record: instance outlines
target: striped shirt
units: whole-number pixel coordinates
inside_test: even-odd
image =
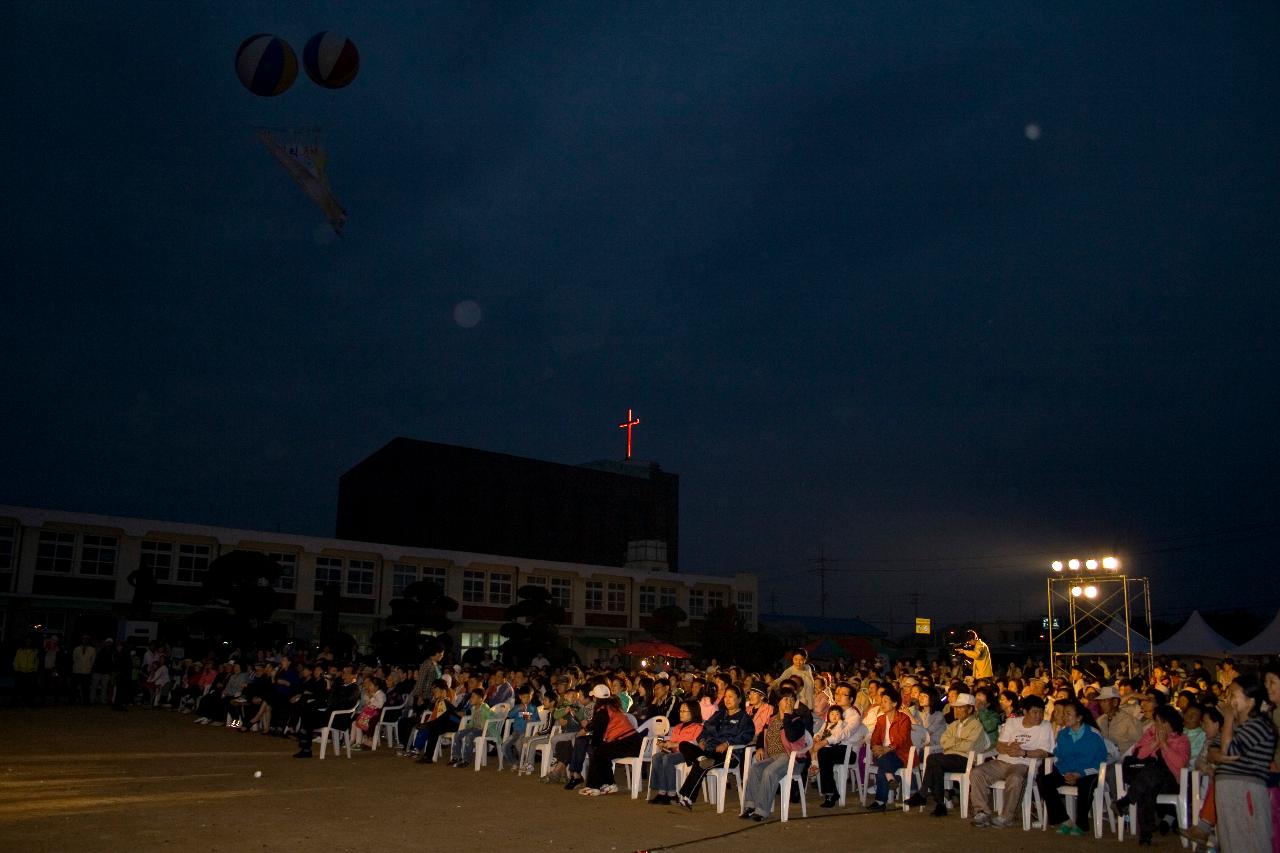
[[[1239,756],[1239,761],[1218,765],[1215,772],[1215,777],[1251,777],[1264,782],[1268,779],[1268,769],[1276,747],[1277,733],[1270,721],[1264,717],[1255,716],[1248,719],[1236,727],[1227,751],[1228,755]]]

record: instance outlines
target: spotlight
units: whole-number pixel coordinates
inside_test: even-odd
[[[1064,567],[1063,562],[1059,560],[1060,561],[1054,561],[1051,565],[1052,570],[1055,572],[1061,572]]]
[[[1097,569],[1099,565],[1097,559],[1088,559],[1085,565],[1087,570],[1093,571]]]
[[[1103,558],[1102,565],[1105,570],[1114,571],[1120,567],[1120,561],[1114,557],[1109,556]]]
[[[1083,592],[1082,588],[1078,585],[1072,587],[1070,591],[1072,596],[1077,598],[1081,596]]]
[[[1071,571],[1078,571],[1080,568],[1080,560],[1076,559],[1072,559],[1068,562],[1068,566]]]
[[[1089,599],[1093,599],[1097,597],[1098,593],[1097,587],[1092,585],[1084,587],[1084,596]]]

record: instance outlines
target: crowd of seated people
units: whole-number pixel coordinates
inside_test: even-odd
[[[695,808],[706,773],[725,764],[743,772],[742,817],[763,821],[776,811],[780,780],[790,762],[816,788],[825,809],[841,807],[850,762],[866,768],[868,811],[934,805],[930,813],[943,818],[956,804],[945,780],[971,765],[968,808],[974,826],[999,828],[1019,824],[1023,790],[1034,785],[1042,820],[1064,835],[1083,835],[1090,826],[1100,766],[1111,767],[1104,790],[1112,813],[1137,815],[1131,830],[1142,844],[1175,829],[1202,843],[1214,836],[1238,850],[1270,837],[1275,798],[1280,673],[1270,664],[1261,675],[1240,674],[1229,661],[1211,669],[1164,659],[1147,677],[1111,670],[1101,660],[1054,675],[1040,661],[1008,666],[988,678],[974,679],[967,668],[949,661],[861,662],[838,671],[818,672],[797,649],[779,673],[746,673],[735,667],[631,672],[620,668],[464,666],[446,663],[443,647],[433,647],[416,671],[399,667],[341,665],[329,659],[297,662],[267,653],[225,661],[171,661],[161,647],[135,656],[133,700],[193,714],[197,723],[298,738],[298,757],[309,757],[316,732],[330,722],[349,735],[353,750],[374,746],[379,722],[391,722],[398,754],[426,763],[475,768],[479,742],[512,771],[535,773],[535,752],[547,749],[549,772],[536,775],[592,797],[615,793],[614,760],[644,754],[652,804]],[[1177,827],[1158,797],[1179,792],[1183,767],[1200,771],[1209,787],[1204,807],[1185,829]],[[92,662],[83,662],[85,698],[95,697]],[[899,790],[910,758],[922,772]],[[1077,789],[1073,808],[1058,790],[1065,785]],[[992,784],[1003,783],[1002,807],[997,809]]]

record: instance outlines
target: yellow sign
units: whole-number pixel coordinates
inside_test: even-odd
[[[927,635],[931,633],[931,620],[928,618],[915,618],[915,633],[920,634]]]

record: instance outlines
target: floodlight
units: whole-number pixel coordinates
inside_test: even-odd
[[[1060,561],[1054,561],[1051,565],[1052,570],[1055,572],[1061,572],[1064,567],[1063,562],[1059,560]]]
[[[1098,588],[1093,585],[1089,585],[1084,588],[1084,596],[1089,599],[1093,599],[1097,597],[1098,593]]]
[[[1073,571],[1078,571],[1080,568],[1080,560],[1076,559],[1071,559],[1068,563],[1069,569]]]
[[[1085,564],[1086,568],[1091,571],[1098,569],[1098,561],[1095,559],[1088,559]]]
[[[1110,571],[1116,571],[1120,566],[1120,561],[1114,557],[1109,556],[1103,558],[1102,563],[1103,568]]]
[[[1078,585],[1072,587],[1070,591],[1072,596],[1077,598],[1081,596],[1083,592],[1082,588]]]

